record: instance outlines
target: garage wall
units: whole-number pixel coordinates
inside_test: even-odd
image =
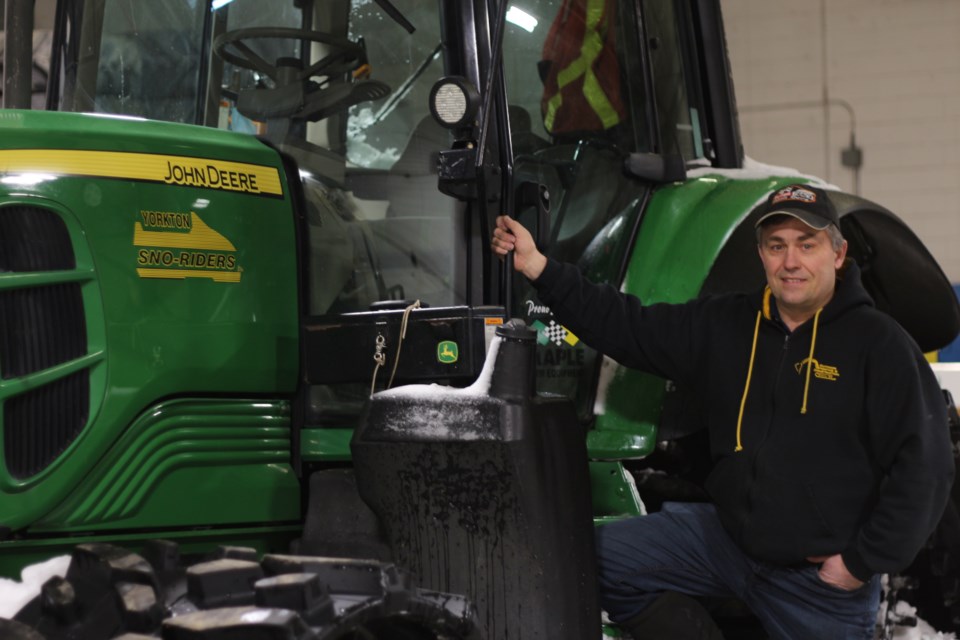
[[[746,155],[769,164],[793,167],[882,204],[903,218],[928,246],[952,282],[960,282],[960,0],[721,0]],[[862,149],[863,162],[858,181],[853,170],[841,164],[841,150],[847,146],[855,123],[856,144]]]

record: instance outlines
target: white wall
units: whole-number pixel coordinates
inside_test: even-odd
[[[840,164],[841,149],[849,144],[852,117],[840,102],[848,104],[855,118],[857,144],[864,150],[859,187],[860,195],[884,205],[906,221],[932,251],[951,281],[960,284],[960,0],[721,0],[746,155],[758,160],[820,176],[847,191],[855,191],[853,171]],[[776,104],[773,110],[757,109]]]
[[[35,0],[35,27],[38,29],[52,29],[55,15],[56,0]]]

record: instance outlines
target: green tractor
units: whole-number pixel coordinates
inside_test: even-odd
[[[686,300],[705,293],[752,288],[764,281],[759,261],[750,261],[755,207],[775,188],[812,178],[747,160],[743,152],[718,0],[161,0],[58,0],[44,110],[29,110],[30,64],[15,58],[28,36],[33,0],[7,0],[6,64],[0,140],[0,575],[16,576],[23,566],[72,550],[72,567],[18,615],[21,637],[109,638],[128,632],[177,638],[265,637],[288,638],[586,638],[602,634],[592,583],[591,524],[637,514],[666,498],[701,499],[698,483],[710,463],[696,425],[699,405],[671,382],[623,368],[585,346],[487,249],[493,218],[505,212],[529,224],[548,253],[649,302]],[[952,342],[960,327],[960,311],[951,287],[930,254],[894,213],[861,197],[830,191],[870,294],[930,352]],[[940,597],[956,584],[941,575]],[[178,558],[200,563],[182,573]]]

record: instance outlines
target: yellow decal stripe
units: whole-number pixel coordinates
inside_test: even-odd
[[[242,273],[238,272],[173,269],[162,269],[138,268],[137,273],[142,278],[165,279],[208,278],[218,282],[240,282]]]
[[[133,244],[137,246],[152,247],[171,247],[189,249],[232,251],[236,250],[233,244],[226,238],[211,228],[195,213],[191,212],[192,228],[189,233],[150,231],[145,231],[140,222],[135,223],[134,238]]]
[[[283,192],[278,169],[268,166],[192,157],[138,153],[79,150],[18,149],[14,150],[0,150],[0,172],[37,172],[77,176],[120,178],[257,194],[281,196]]]

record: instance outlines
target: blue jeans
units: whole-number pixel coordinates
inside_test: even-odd
[[[743,553],[722,527],[713,505],[698,503],[665,503],[661,512],[615,522],[598,528],[596,533],[601,604],[614,622],[623,622],[637,616],[663,591],[674,591],[690,595],[740,598],[756,616],[771,638],[805,640],[867,640],[873,638],[880,596],[880,581],[878,575],[855,591],[844,591],[824,583],[819,577],[817,565],[790,567],[776,566],[754,560]]]

